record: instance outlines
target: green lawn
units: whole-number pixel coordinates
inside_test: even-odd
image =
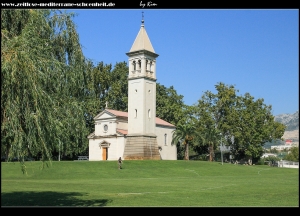
[[[299,207],[299,169],[271,167],[264,165],[249,166],[224,163],[223,165],[218,162],[194,161],[156,161],[147,160],[143,161],[124,161],[123,169],[118,169],[117,161],[103,161],[99,162],[83,161],[56,161],[48,168],[41,169],[42,162],[26,162],[27,175],[23,175],[19,162],[1,162],[1,206],[101,206],[116,207],[120,206],[139,207],[162,207],[166,206],[179,207]]]

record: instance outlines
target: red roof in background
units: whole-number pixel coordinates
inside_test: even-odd
[[[119,111],[110,109],[104,109],[107,111],[112,114],[116,116],[123,117],[129,118],[128,117],[128,112]],[[156,118],[156,124],[161,125],[173,127],[174,127],[176,126],[172,124],[157,117]]]
[[[126,112],[114,110],[108,109],[104,109],[107,111],[113,114],[114,115],[122,117],[127,117],[128,119],[128,113]]]
[[[127,130],[117,129],[117,132],[122,133],[120,134],[127,135],[128,133],[128,131]]]
[[[293,140],[289,139],[288,139],[284,141],[286,142],[285,143],[289,145],[292,144]]]
[[[156,124],[168,126],[174,127],[176,126],[172,124],[157,117],[156,118]]]

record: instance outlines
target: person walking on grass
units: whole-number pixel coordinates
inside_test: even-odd
[[[122,169],[122,162],[123,164],[121,157],[119,157],[118,161],[118,165],[119,169]]]

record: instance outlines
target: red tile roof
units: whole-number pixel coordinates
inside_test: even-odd
[[[129,118],[128,117],[128,112],[119,111],[110,109],[104,109],[107,111],[112,114],[116,116],[123,117]],[[174,127],[176,126],[172,124],[157,117],[156,118],[156,124],[166,126]]]
[[[104,109],[107,111],[112,114],[116,116],[123,117],[127,117],[128,119],[128,113],[126,112],[120,111],[109,109]]]
[[[122,133],[120,134],[127,135],[128,133],[128,131],[126,130],[121,129],[117,129],[117,132]]]
[[[156,118],[156,124],[168,126],[174,127],[176,126],[172,124],[157,117]]]

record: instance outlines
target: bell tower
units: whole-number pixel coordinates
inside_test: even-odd
[[[124,159],[160,159],[160,156],[157,143],[155,131],[156,125],[156,58],[158,57],[153,48],[144,26],[144,19],[142,18],[141,26],[137,36],[130,50],[126,55],[129,57],[128,94],[128,133],[124,153]]]

